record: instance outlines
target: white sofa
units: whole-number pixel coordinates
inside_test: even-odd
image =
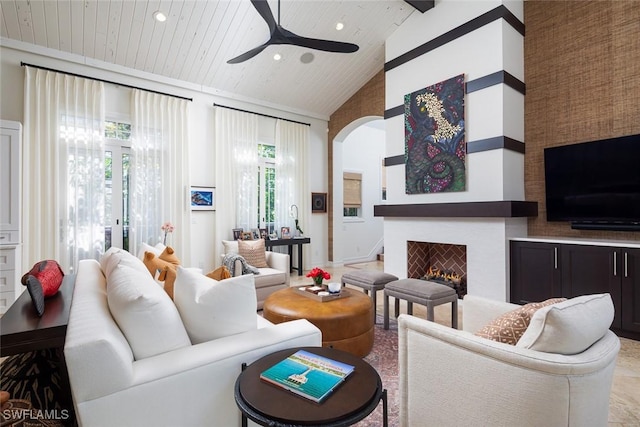
[[[467,295],[463,302],[463,330],[457,330],[419,318],[403,314],[399,316],[399,362],[400,426],[410,427],[420,425],[448,426],[607,426],[609,398],[616,359],[620,346],[618,337],[604,326],[603,336],[584,351],[570,355],[543,352],[493,341],[471,334],[495,318],[520,306]],[[580,338],[591,314],[586,314],[578,323],[567,327]],[[613,306],[609,297],[610,309],[605,307],[611,322],[613,318]],[[533,326],[537,312],[531,320]],[[560,346],[568,341],[563,339]]]
[[[278,290],[289,287],[290,281],[290,266],[289,255],[271,251],[265,251],[265,257],[268,268],[258,268],[259,274],[254,275],[257,300],[257,310],[262,309],[264,301],[270,294]],[[238,241],[233,241],[223,240],[224,253],[221,258],[223,260],[226,254],[238,253]],[[238,276],[242,274],[242,270],[240,261],[236,261],[234,275]]]
[[[295,321],[274,325],[257,316],[258,329],[172,350],[161,354],[136,360],[127,339],[112,316],[107,302],[106,281],[100,263],[94,260],[84,260],[79,263],[64,351],[77,419],[80,426],[241,426],[241,417],[234,400],[234,383],[241,370],[242,363],[250,363],[265,355],[281,349],[299,346],[321,346],[321,331],[306,320]]]

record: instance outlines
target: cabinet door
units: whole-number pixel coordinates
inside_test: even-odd
[[[562,296],[569,298],[587,294],[610,293],[615,307],[615,315],[612,327],[621,328],[621,269],[620,250],[612,247],[561,244]]]
[[[559,261],[559,245],[548,243],[532,242],[510,241],[510,302],[518,304],[543,301],[550,298],[561,296]]]
[[[622,329],[635,332],[640,332],[640,249],[634,249],[622,248],[622,293],[621,299],[622,313]]]

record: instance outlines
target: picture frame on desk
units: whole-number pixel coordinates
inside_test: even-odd
[[[281,227],[281,234],[280,238],[283,239],[289,239],[293,236],[291,236],[290,227]]]
[[[278,240],[278,235],[276,231],[274,231],[270,233],[268,237],[269,237],[269,240]]]
[[[260,238],[264,240],[267,240],[268,238],[268,232],[266,228],[260,228],[259,230]]]
[[[243,230],[242,228],[236,228],[232,229],[233,236],[233,240],[242,240],[242,236]]]
[[[243,231],[241,240],[253,240],[253,233],[250,231]]]

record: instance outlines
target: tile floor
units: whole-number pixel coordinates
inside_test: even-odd
[[[640,341],[637,341],[621,338],[621,347],[616,366],[610,400],[609,422],[607,427],[623,427],[640,426]],[[383,270],[383,262],[373,262],[354,264],[338,267],[322,267],[332,275],[331,281],[339,282],[343,273],[357,269],[368,269]],[[436,307],[435,321],[450,326],[450,306],[447,304]],[[291,277],[291,286],[309,284],[311,280],[303,276],[299,276],[294,273]],[[426,317],[426,309],[420,305],[414,304],[414,315],[421,317]],[[377,297],[378,305],[378,313],[382,313],[383,296],[381,291]],[[461,325],[461,312],[463,308],[459,304],[459,324]],[[401,303],[401,311],[406,309],[405,305]]]

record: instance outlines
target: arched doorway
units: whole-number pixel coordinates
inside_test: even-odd
[[[373,206],[382,202],[382,163],[385,153],[385,138],[384,119],[379,116],[367,116],[355,120],[343,128],[331,142],[332,150],[333,179],[331,184],[333,197],[332,210],[330,217],[332,237],[332,265],[336,266],[375,259],[377,254],[381,252],[383,241],[383,225],[382,218],[373,218]],[[360,175],[362,180],[362,205],[356,217],[345,217],[343,199],[343,175],[344,171]]]

